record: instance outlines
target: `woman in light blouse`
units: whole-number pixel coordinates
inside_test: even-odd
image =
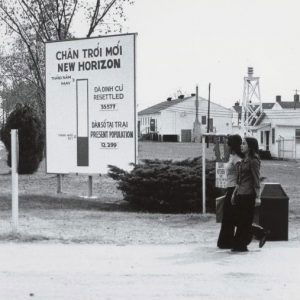
[[[237,134],[235,135],[230,135],[227,142],[230,152],[229,160],[226,166],[227,179],[226,190],[226,195],[224,201],[222,222],[217,244],[220,249],[229,249],[233,248],[233,242],[235,227],[234,207],[232,206],[231,199],[234,189],[235,191],[237,180],[237,167],[238,163],[242,161],[243,155],[241,149],[242,138]]]

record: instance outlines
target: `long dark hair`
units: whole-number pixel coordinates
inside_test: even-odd
[[[259,148],[257,139],[252,137],[245,137],[245,139],[247,143],[249,151],[249,157],[254,158],[254,157],[259,158]]]
[[[245,157],[244,156],[242,152],[241,153],[241,148],[242,140],[241,136],[237,134],[233,135],[229,135],[228,138],[227,145],[229,146],[230,150],[231,153],[235,153],[236,154],[241,158]]]

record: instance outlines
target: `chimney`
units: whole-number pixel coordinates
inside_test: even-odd
[[[299,104],[299,95],[296,93],[294,96],[294,102],[297,103],[298,102]]]
[[[172,97],[168,97],[167,100],[167,101],[171,101],[172,99]]]
[[[276,102],[279,103],[281,102],[281,95],[276,95]]]
[[[184,99],[184,95],[180,95],[179,94],[178,99]]]
[[[234,105],[236,107],[240,106],[239,105],[239,102],[237,100]]]

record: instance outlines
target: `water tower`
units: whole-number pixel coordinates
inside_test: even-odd
[[[242,110],[241,123],[244,133],[251,133],[251,129],[255,128],[263,115],[263,110],[261,101],[259,81],[259,77],[253,77],[253,68],[248,66],[248,74],[244,78],[244,88],[243,95]]]

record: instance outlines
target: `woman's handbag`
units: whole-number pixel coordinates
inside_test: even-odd
[[[217,223],[221,223],[222,222],[223,214],[223,208],[225,200],[226,194],[217,198],[216,199],[216,221]]]

